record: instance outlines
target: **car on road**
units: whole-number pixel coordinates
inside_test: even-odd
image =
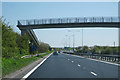
[[[58,53],[61,53],[59,49]]]
[[[57,51],[55,51],[54,50],[53,55],[58,55]]]

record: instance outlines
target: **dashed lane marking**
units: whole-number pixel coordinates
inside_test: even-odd
[[[77,65],[80,67],[80,64]]]
[[[90,73],[93,74],[95,76],[97,76],[97,74],[93,72]]]

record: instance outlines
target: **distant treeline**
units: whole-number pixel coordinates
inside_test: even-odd
[[[115,47],[105,46],[99,46],[95,45],[94,47],[83,46],[83,48],[81,47],[76,48],[77,52],[81,53],[83,53],[81,52],[86,53],[99,54],[109,54],[113,55],[113,54],[117,55],[119,52],[119,47]]]
[[[19,34],[13,31],[13,29],[11,28],[12,27],[7,25],[3,22],[0,23],[1,25],[2,23],[2,57],[7,58],[17,58],[22,55],[26,54],[30,54],[29,50],[30,52],[30,49],[29,44],[30,40],[29,36],[26,34],[22,36]],[[50,46],[48,44],[41,42],[39,47],[38,48],[36,52],[44,52],[48,51]],[[35,53],[34,51],[33,53]]]

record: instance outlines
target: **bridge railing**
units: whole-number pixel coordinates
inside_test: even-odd
[[[40,43],[33,30],[30,30],[31,35],[32,34],[36,41],[39,46],[40,44]]]
[[[120,18],[116,17],[77,17],[75,18],[55,18],[51,19],[53,18],[49,19],[39,19],[25,20],[18,20],[18,24],[19,23],[18,25],[33,25],[48,24],[57,24],[70,23],[90,23],[103,22],[119,22],[119,20]]]

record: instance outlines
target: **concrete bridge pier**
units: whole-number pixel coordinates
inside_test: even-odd
[[[30,35],[30,30],[23,29],[19,29],[21,30],[21,35],[24,36],[22,35],[28,34],[29,38],[30,36],[29,48],[30,49],[29,52],[32,53],[34,49],[34,47],[37,46],[36,44],[32,35],[31,33]],[[37,47],[36,47],[36,51],[37,49]]]
[[[27,31],[25,29],[21,29],[21,35],[27,34]]]

